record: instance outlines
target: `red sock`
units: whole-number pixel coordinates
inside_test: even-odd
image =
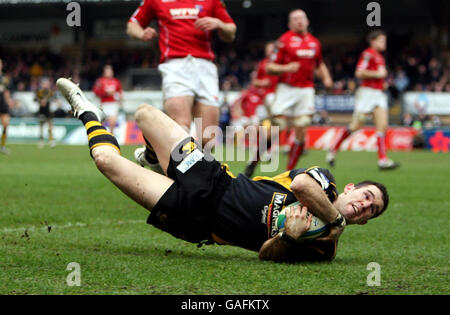
[[[305,142],[304,141],[300,142],[297,140],[295,140],[295,141],[291,147],[289,154],[289,159],[287,167],[287,170],[291,170],[294,169],[299,159],[303,152],[305,146]]]
[[[330,151],[334,153],[336,153],[339,149],[343,141],[351,135],[351,132],[347,127],[340,135],[339,137],[334,144],[330,147]]]
[[[380,160],[385,159],[387,158],[386,153],[386,147],[385,138],[385,134],[380,132],[377,132],[377,136],[378,154],[378,159]]]

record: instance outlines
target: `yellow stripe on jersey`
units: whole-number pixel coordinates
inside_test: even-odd
[[[225,169],[226,172],[230,177],[235,178],[237,177],[229,170],[229,168],[228,164],[224,163],[222,163],[221,166],[224,170]]]
[[[85,124],[85,126],[86,130],[87,130],[92,127],[97,126],[101,126],[101,123],[98,121],[89,121],[89,122]]]
[[[89,141],[94,137],[100,135],[111,135],[112,137],[112,134],[106,130],[104,129],[99,129],[94,131],[89,134],[88,135],[88,141]]]
[[[289,175],[290,173],[290,171],[286,171],[286,172],[280,174],[274,177],[262,176],[257,176],[253,178],[254,181],[265,180],[274,181],[286,188],[288,190],[292,192],[292,190],[290,187],[292,180]]]

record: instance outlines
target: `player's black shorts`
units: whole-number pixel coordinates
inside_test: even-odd
[[[53,116],[50,110],[49,106],[43,106],[45,107],[40,106],[37,115],[41,120],[46,119],[52,118]]]
[[[191,138],[185,138],[172,152],[168,168],[168,177],[176,181],[166,192],[151,211],[147,222],[162,230],[167,232],[178,238],[195,243],[211,239],[212,228],[217,207],[223,195],[231,182],[231,178],[221,164],[205,153],[203,157],[201,147]]]
[[[8,114],[9,112],[9,108],[5,100],[0,99],[0,114]],[[0,95],[0,98],[4,96]]]

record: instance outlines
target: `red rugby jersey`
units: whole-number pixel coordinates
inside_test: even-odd
[[[240,103],[243,116],[247,117],[251,117],[255,115],[257,107],[263,104],[263,98],[261,94],[259,93],[259,89],[255,87],[251,86],[249,88],[241,92],[241,93],[240,97],[236,100],[232,106],[235,108],[240,101]]]
[[[219,19],[225,23],[235,23],[229,15],[222,1],[217,0],[144,0],[128,21],[140,24],[143,28],[147,27],[153,19],[157,19],[159,28],[159,32],[160,64],[170,58],[181,58],[191,55],[194,57],[213,60],[215,57],[211,47],[211,32],[204,32],[195,27],[194,23],[198,18],[207,17],[214,17]]]
[[[120,81],[115,78],[101,77],[96,80],[93,88],[93,92],[100,98],[101,103],[108,102],[114,102],[119,101],[120,97],[122,93],[122,87]],[[107,92],[113,92],[111,94]]]
[[[322,54],[321,45],[318,39],[313,36],[309,33],[301,34],[296,33],[289,30],[280,37],[277,42],[277,48],[275,54],[271,57],[271,61],[280,64],[287,64],[291,62],[300,62],[300,67],[298,71],[294,73],[285,73],[281,75],[279,82],[288,84],[297,87],[314,87],[314,74],[315,68],[323,61]]]
[[[385,60],[382,54],[376,50],[371,48],[368,48],[362,52],[357,64],[357,70],[370,70],[375,71],[379,69],[379,67],[385,67]],[[375,89],[384,90],[384,78],[378,79],[366,79],[361,81],[361,86],[370,87]]]
[[[259,62],[257,66],[257,70],[256,79],[261,80],[269,79],[270,81],[270,85],[266,87],[259,88],[263,90],[263,96],[267,95],[267,94],[275,92],[276,87],[279,80],[279,76],[271,75],[267,74],[266,69],[266,65],[269,61],[270,62],[269,58],[266,58]]]

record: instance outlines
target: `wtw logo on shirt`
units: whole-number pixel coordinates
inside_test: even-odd
[[[172,8],[174,9],[170,9],[170,12],[171,16],[175,19],[197,19],[200,12],[200,9],[198,8]]]

